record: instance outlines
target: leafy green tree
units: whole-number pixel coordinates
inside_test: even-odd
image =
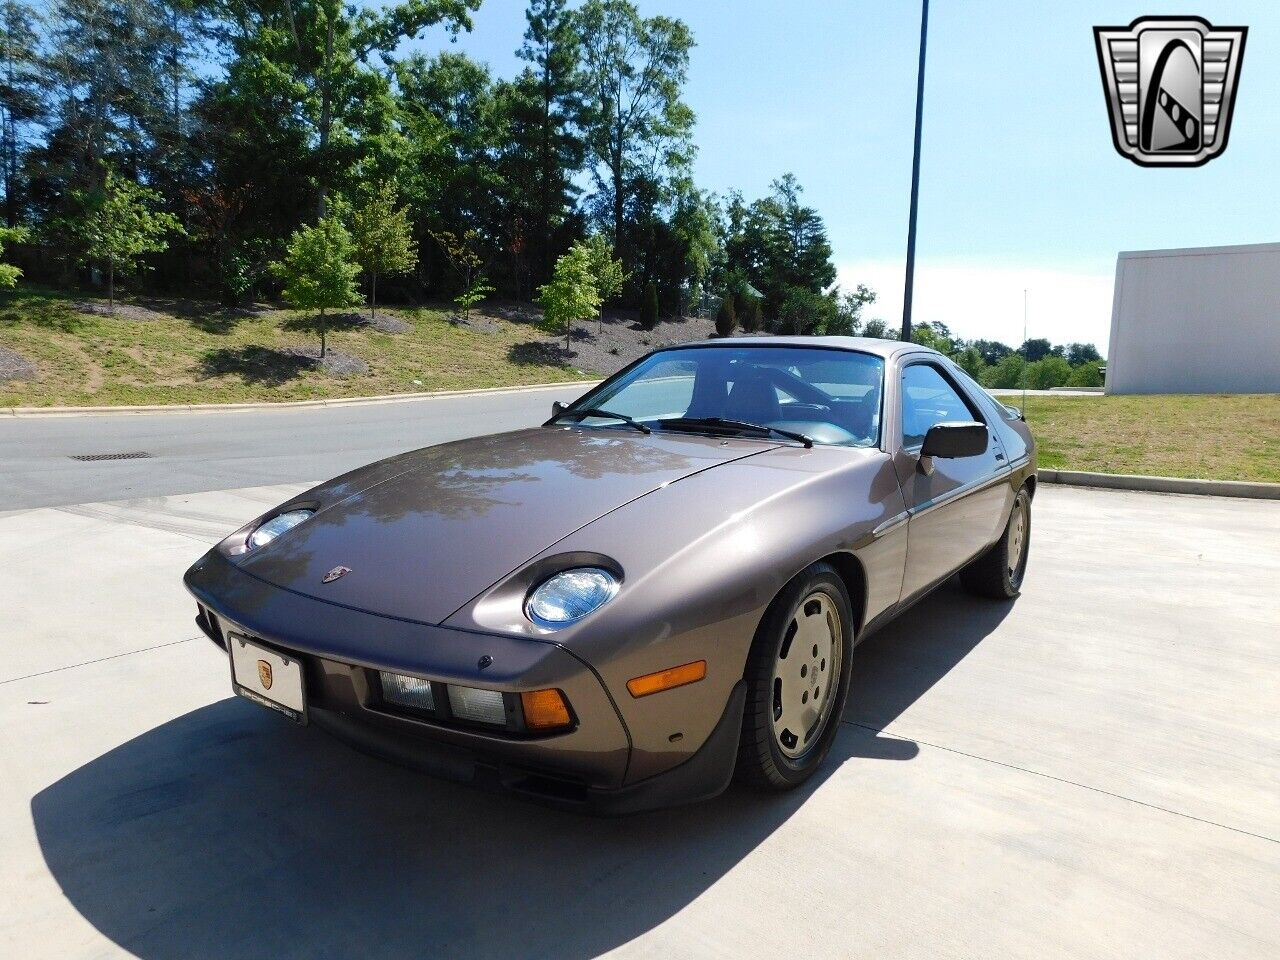
[[[470,309],[496,289],[483,276],[484,259],[479,250],[481,239],[478,231],[468,230],[459,235],[449,231],[441,231],[433,234],[434,238],[461,282],[461,292],[453,299],[463,310],[463,319],[469,319]]]
[[[744,332],[753,333],[759,332],[763,326],[763,312],[760,298],[752,296],[746,296],[745,305],[740,315],[740,322]]]
[[[1003,357],[995,364],[987,368],[983,374],[982,384],[988,388],[1009,389],[1021,388],[1027,363],[1019,353],[1011,352]]]
[[[894,339],[887,322],[880,318],[875,318],[866,322],[863,327],[862,336],[875,339]]]
[[[386,181],[366,195],[363,203],[352,213],[352,234],[356,247],[358,264],[370,278],[370,318],[376,317],[377,283],[379,276],[392,276],[410,272],[416,267],[418,257],[417,246],[413,238],[407,208],[396,206],[397,190],[394,182]]]
[[[1071,367],[1063,357],[1051,353],[1027,366],[1025,375],[1027,387],[1031,389],[1049,389],[1062,386],[1066,384],[1071,375]]]
[[[283,296],[290,305],[299,310],[318,311],[317,323],[321,343],[320,356],[322,360],[327,354],[327,311],[356,305],[360,303],[356,282],[361,267],[355,261],[356,247],[351,235],[336,216],[327,216],[314,225],[301,228],[293,234],[284,259],[271,264],[271,271],[284,284]]]
[[[1029,363],[1033,363],[1053,353],[1053,347],[1049,340],[1042,338],[1026,340],[1019,349],[1020,355]]]
[[[1071,367],[1077,367],[1083,364],[1093,362],[1099,362],[1103,359],[1093,343],[1069,343],[1066,348],[1066,358]]]
[[[615,258],[608,240],[601,234],[595,234],[579,244],[584,246],[594,285],[600,304],[598,315],[598,331],[602,332],[604,303],[621,294],[624,287],[626,275],[620,260]]]
[[[184,233],[179,221],[172,214],[155,209],[161,199],[156,192],[108,171],[99,190],[77,193],[81,214],[72,225],[72,231],[79,236],[84,261],[104,264],[107,270],[110,311],[114,314],[114,281],[117,273],[130,273],[142,267],[142,256],[167,250],[169,235]]]
[[[911,338],[912,342],[931,348],[948,355],[955,349],[955,345],[945,324],[935,322],[921,321],[913,324]]]
[[[651,281],[645,285],[640,309],[639,324],[643,330],[653,330],[657,325],[659,317],[659,308],[656,282]]]
[[[722,299],[716,316],[715,325],[717,334],[722,337],[728,337],[732,335],[737,325],[737,319],[734,304],[734,299],[732,295],[725,295]]]
[[[1104,386],[1104,380],[1101,370],[1102,364],[1100,359],[1085,361],[1073,369],[1066,383],[1067,386],[1095,388]]]
[[[627,210],[635,204],[639,186],[651,169],[655,157],[678,165],[689,161],[694,113],[680,99],[694,41],[688,28],[681,20],[664,17],[643,18],[628,0],[586,0],[577,15],[588,99],[583,123],[590,165],[613,237],[614,247],[627,265],[625,223]]]
[[[998,341],[979,339],[971,342],[971,346],[979,352],[985,365],[995,365],[1004,357],[1013,352],[1012,348]]]
[[[4,254],[3,249],[5,244],[22,242],[28,239],[28,232],[25,228],[17,227],[0,227],[0,255]],[[0,262],[0,288],[13,288],[22,274],[22,270],[14,265]]]
[[[837,316],[836,305],[833,298],[801,287],[794,287],[787,291],[785,298],[779,311],[777,328],[779,333],[801,335],[820,333]]]
[[[986,366],[981,353],[974,346],[969,346],[952,354],[951,359],[976,381],[981,382]]]
[[[573,323],[591,317],[600,307],[600,297],[596,287],[592,259],[585,244],[576,244],[557,260],[551,281],[538,289],[538,302],[543,306],[543,324],[546,329],[564,334],[566,354],[570,348],[570,340]]]
[[[856,336],[862,331],[862,310],[876,301],[876,292],[860,283],[853,292],[845,293],[834,292],[836,306],[834,315],[826,326],[825,333],[829,335]]]

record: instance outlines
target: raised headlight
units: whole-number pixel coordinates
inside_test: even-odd
[[[601,606],[615,595],[619,586],[619,580],[609,571],[599,567],[584,567],[563,571],[550,577],[530,593],[526,602],[526,614],[533,623],[547,627],[558,627],[576,622]]]
[[[314,514],[314,510],[304,509],[288,511],[277,515],[266,521],[256,528],[248,537],[246,543],[246,549],[252,550],[265,546],[284,533],[302,523]]]

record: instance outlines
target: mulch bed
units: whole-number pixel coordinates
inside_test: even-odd
[[[114,316],[140,321],[153,321],[163,319],[164,315],[148,308],[132,304],[116,302],[114,312]],[[104,316],[113,316],[112,311],[108,303],[93,301],[80,301],[74,304],[74,309],[80,313]]]
[[[354,355],[331,349],[327,350],[326,355],[321,359],[319,347],[290,347],[279,351],[283,354],[305,360],[314,368],[335,376],[349,376],[365,374],[369,369],[367,363]]]
[[[35,379],[37,372],[35,365],[20,354],[8,348],[0,346],[0,382],[16,380]]]
[[[705,340],[715,335],[714,319],[694,317],[661,320],[652,331],[639,330],[634,311],[606,311],[603,323],[593,322],[574,326],[570,338],[570,349],[566,354],[564,337],[555,338],[544,334],[536,341],[518,345],[527,362],[561,363],[586,372],[610,375],[655,348]]]

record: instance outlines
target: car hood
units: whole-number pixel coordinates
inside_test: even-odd
[[[537,428],[429,447],[346,475],[337,486],[318,487],[321,507],[313,518],[241,561],[242,569],[270,583],[305,595],[385,615],[438,624],[486,588],[575,531],[627,503],[688,476],[774,448],[775,444],[682,435],[644,435],[616,430]],[[351,571],[327,584],[322,582],[327,572],[341,566]],[[343,497],[326,505],[325,490],[339,490]]]

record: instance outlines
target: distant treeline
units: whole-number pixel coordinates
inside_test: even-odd
[[[25,227],[26,241],[4,252],[33,281],[70,287],[130,274],[133,288],[208,294],[229,303],[278,294],[283,283],[268,266],[284,257],[294,231],[333,216],[357,215],[390,184],[393,212],[408,219],[412,268],[378,279],[378,300],[408,302],[451,298],[489,283],[499,296],[528,299],[551,278],[555,263],[578,240],[602,235],[623,265],[625,280],[617,302],[637,306],[655,289],[662,313],[714,308],[726,294],[737,296],[749,324],[805,332],[853,332],[870,290],[839,295],[824,223],[791,175],[780,175],[768,196],[750,201],[734,191],[715,197],[692,178],[695,118],[682,96],[695,39],[680,19],[644,16],[627,0],[530,0],[518,74],[504,79],[462,53],[406,53],[412,39],[468,32],[480,0],[403,0],[393,3],[316,0],[0,0],[0,212],[8,225]]]

